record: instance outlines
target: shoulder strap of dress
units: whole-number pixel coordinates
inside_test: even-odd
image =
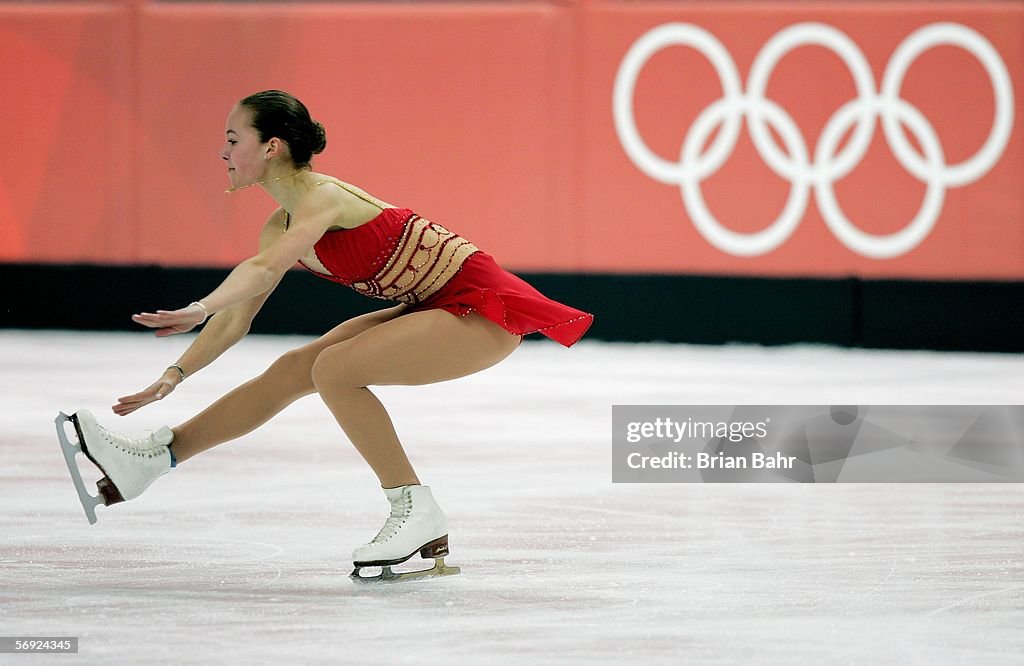
[[[388,207],[380,200],[375,198],[363,191],[339,180],[333,179],[326,179],[312,183],[312,187],[317,187],[326,183],[331,183],[337,185],[351,194],[376,207],[382,210]]]

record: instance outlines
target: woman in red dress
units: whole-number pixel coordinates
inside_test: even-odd
[[[266,90],[243,99],[229,113],[223,152],[232,191],[258,185],[278,203],[259,235],[259,253],[239,264],[213,292],[181,309],[133,315],[133,320],[163,336],[186,332],[207,323],[188,349],[148,389],[119,399],[112,411],[122,416],[169,394],[185,379],[208,365],[247,333],[251,322],[287,270],[299,262],[317,276],[344,284],[370,296],[394,300],[400,304],[345,321],[318,339],[279,358],[262,375],[238,387],[185,423],[133,440],[105,429],[84,409],[73,417],[82,447],[107,476],[99,483],[105,504],[133,498],[172,467],[208,449],[248,433],[302,396],[318,392],[360,454],[375,472],[391,504],[393,512],[376,538],[354,551],[355,577],[364,566],[382,566],[385,579],[391,576],[390,567],[419,553],[437,560],[433,575],[453,572],[442,563],[447,550],[447,526],[444,515],[411,466],[385,408],[367,387],[375,385],[422,385],[466,376],[494,365],[516,350],[524,334],[539,332],[568,346],[580,339],[593,316],[544,297],[524,281],[508,273],[467,240],[407,209],[392,206],[349,184],[311,170],[310,160],[327,145],[322,125],[312,120],[304,104],[286,92]]]

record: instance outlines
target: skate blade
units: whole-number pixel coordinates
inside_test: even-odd
[[[388,583],[440,577],[454,575],[461,573],[460,567],[451,567],[446,565],[443,557],[437,557],[433,568],[419,571],[405,572],[393,572],[391,565],[382,566],[380,574],[373,576],[363,576],[360,572],[364,569],[375,567],[357,565],[349,577],[354,581],[361,583]]]
[[[99,495],[89,495],[76,462],[75,458],[78,453],[85,455],[79,442],[72,443],[68,438],[65,428],[66,423],[75,423],[70,416],[60,412],[55,420],[57,434],[65,461],[82,505],[90,524],[95,524],[97,520],[95,507],[104,503]]]

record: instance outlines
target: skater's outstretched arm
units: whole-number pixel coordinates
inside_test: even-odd
[[[330,227],[338,225],[342,216],[332,192],[322,188],[316,188],[304,194],[296,204],[288,228],[280,232],[275,240],[253,257],[241,262],[213,292],[184,308],[171,311],[160,310],[156,312],[133,315],[133,321],[148,327],[158,329],[158,336],[185,332],[202,323],[209,316],[272,290],[287,270],[312,251],[314,245]]]
[[[186,377],[194,374],[211,363],[246,335],[254,317],[271,293],[272,289],[263,294],[216,314],[200,332],[193,342],[173,365],[168,367],[158,380],[142,391],[118,398],[118,402],[112,408],[115,414],[123,416],[155,401],[163,399],[175,389]]]
[[[192,343],[173,365],[168,367],[158,380],[142,391],[118,398],[118,402],[112,408],[115,414],[124,416],[143,406],[164,398],[183,380],[183,375],[190,376],[210,364],[247,334],[254,318],[276,287],[277,282],[265,292],[219,312],[213,316]],[[261,252],[271,245],[281,234],[283,227],[283,211],[279,208],[268,220],[260,236],[259,248]],[[161,336],[161,330],[156,331]]]

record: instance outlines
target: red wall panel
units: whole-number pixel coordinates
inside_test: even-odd
[[[154,167],[140,173],[141,213],[147,219],[165,218],[165,223],[145,226],[141,260],[160,261],[168,248],[182,242],[194,248],[184,260],[197,265],[239,260],[252,251],[256,232],[272,206],[258,188],[227,196],[220,191],[226,182],[223,163],[217,158],[227,112],[235,101],[256,90],[279,87],[296,93],[326,126],[329,146],[313,166],[361,186],[389,201],[414,207],[425,216],[443,220],[486,248],[499,247],[506,261],[522,266],[558,265],[557,233],[543,224],[555,191],[547,150],[561,128],[549,126],[557,101],[549,84],[549,63],[559,15],[547,6],[496,5],[492,7],[442,11],[432,6],[333,5],[310,7],[251,5],[227,11],[178,5],[152,5],[142,15],[140,64],[143,71],[140,112],[148,120],[144,151]],[[516,244],[524,226],[530,230],[533,242]]]
[[[599,221],[595,232],[582,236],[586,265],[616,270],[743,274],[896,276],[930,278],[1020,278],[1024,273],[1024,140],[1018,127],[1024,111],[1015,83],[1024,79],[1024,6],[1001,3],[762,3],[601,4],[582,16],[582,108],[607,107],[625,54],[650,30],[676,23],[683,39],[699,31],[713,40],[737,73],[739,105],[766,98],[785,116],[768,124],[780,148],[782,125],[787,117],[807,155],[808,178],[821,177],[828,161],[815,158],[826,125],[846,103],[858,97],[851,68],[839,55],[805,38],[796,40],[770,71],[764,96],[751,94],[752,65],[773,40],[797,24],[814,23],[808,34],[841,31],[850,46],[848,59],[863,59],[876,99],[895,51],[911,34],[935,23],[953,23],[956,35],[971,31],[989,43],[1008,79],[1000,89],[1011,98],[1012,130],[979,178],[966,184],[939,185],[949,166],[970,159],[985,143],[996,117],[994,84],[976,56],[945,38],[910,61],[896,102],[885,103],[899,112],[920,115],[936,139],[929,146],[942,154],[935,162],[933,225],[920,241],[881,257],[842,239],[827,225],[814,188],[809,188],[795,230],[779,245],[742,255],[744,238],[717,246],[696,229],[691,209],[702,192],[708,215],[729,231],[753,235],[767,230],[783,211],[797,179],[774,171],[750,134],[750,111],[742,116],[735,144],[718,167],[688,178],[700,187],[683,189],[683,178],[660,182],[627,155],[610,113],[588,113],[581,163],[587,217]],[[668,45],[653,53],[640,70],[631,102],[640,136],[656,157],[678,166],[688,133],[709,106],[723,98],[723,84],[706,54],[716,49],[702,43]],[[929,186],[911,173],[888,143],[877,110],[867,115],[874,123],[867,149],[845,176],[830,179],[838,207],[857,228],[876,237],[900,233],[918,214]],[[630,220],[629,239],[639,250],[628,254],[605,239],[622,231],[621,220]]]
[[[130,42],[130,12],[117,5],[36,6],[30,5],[0,5],[0,87],[5,93],[0,130],[0,144],[6,148],[0,164],[0,261],[60,261],[123,262],[135,256],[139,231],[129,202],[138,184],[132,162],[131,131],[137,121],[132,108],[132,68],[126,56]]]
[[[1019,127],[1024,111],[1016,82],[1024,80],[1024,7],[1020,3],[744,2],[311,3],[169,3],[127,0],[81,4],[0,4],[0,82],[11,94],[0,135],[13,157],[0,163],[0,261],[230,265],[254,252],[256,232],[274,204],[256,188],[226,196],[224,167],[218,157],[225,117],[235,101],[255,90],[281,87],[299,95],[328,129],[328,148],[314,166],[454,228],[516,269],[937,278],[1024,279],[1024,146]],[[613,114],[613,93],[623,60],[645,34],[670,23],[717,44],[734,68],[740,92],[731,102],[738,130],[720,163],[699,177],[653,176],[626,151]],[[946,166],[969,159],[985,142],[997,113],[997,95],[985,66],[963,47],[942,42],[914,58],[887,113],[910,115],[932,159],[931,174],[914,176],[905,164],[907,151],[922,152],[921,138],[894,152],[881,125],[882,102],[874,109],[864,151],[840,177],[830,177],[818,149],[838,110],[856,97],[853,70],[833,51],[814,44],[794,45],[771,69],[759,113],[772,113],[773,143],[808,152],[800,175],[779,172],[765,156],[773,150],[751,137],[751,68],[768,44],[805,22],[851,46],[847,58],[864,59],[876,97],[900,43],[929,24],[952,23],[983,38],[1011,81],[1012,130],[987,167],[968,183],[950,183]],[[663,161],[677,164],[694,123],[724,96],[717,69],[692,44],[660,47],[640,68],[630,103],[639,137]],[[764,233],[802,182],[807,199],[797,203],[789,235],[740,254],[695,226],[696,184],[709,214],[729,233]],[[873,256],[830,227],[837,222],[815,197],[834,190],[835,204],[861,232],[881,237],[899,233],[929,200],[934,214],[919,241]],[[725,130],[710,126],[704,149]]]

